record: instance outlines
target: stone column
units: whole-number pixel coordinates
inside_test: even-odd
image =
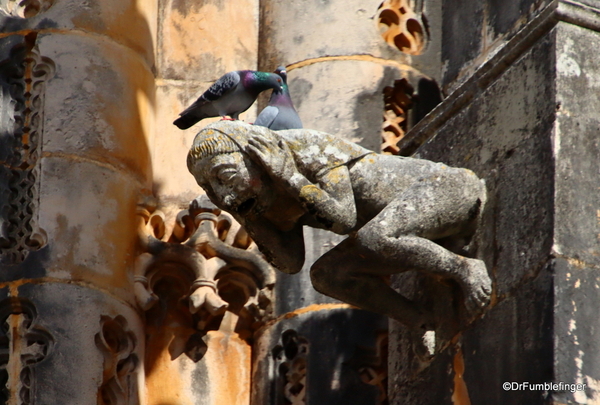
[[[480,230],[470,253],[485,260],[494,282],[494,293],[491,306],[482,318],[450,335],[440,350],[431,359],[416,355],[413,349],[417,342],[397,327],[390,334],[390,395],[392,404],[508,404],[598,404],[598,319],[594,309],[599,301],[598,278],[599,231],[598,212],[599,153],[598,82],[600,76],[598,53],[594,51],[600,44],[600,10],[587,2],[554,1],[519,19],[513,15],[519,10],[510,9],[488,21],[496,23],[501,19],[523,23],[522,30],[509,36],[510,40],[494,51],[495,55],[460,83],[449,83],[457,89],[425,120],[419,123],[404,140],[407,153],[419,145],[417,156],[471,169],[486,180],[489,194]],[[460,312],[460,298],[454,294],[454,302]],[[445,294],[453,297],[451,287],[446,287]]]
[[[0,63],[1,111],[0,156],[0,259],[1,275],[0,304],[2,332],[1,400],[9,404],[52,403],[76,404],[109,403],[137,404],[144,399],[138,392],[143,386],[144,327],[134,297],[132,272],[136,231],[135,208],[140,190],[152,187],[148,139],[154,96],[153,64],[156,11],[151,4],[120,0],[96,2],[42,0],[38,1],[6,2],[1,6]]]

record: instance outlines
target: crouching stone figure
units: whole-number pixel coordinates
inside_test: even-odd
[[[455,280],[464,291],[466,309],[474,316],[489,303],[491,284],[484,262],[453,253],[433,241],[471,233],[485,200],[485,186],[471,171],[419,159],[377,154],[360,146],[325,133],[303,129],[273,132],[268,129],[239,122],[221,121],[204,128],[197,134],[188,156],[188,168],[214,203],[234,216],[246,229],[270,262],[281,271],[292,274],[301,270],[305,257],[302,225],[325,229],[348,237],[316,261],[311,268],[311,279],[315,288],[322,293],[364,309],[384,314],[412,328],[427,327],[433,318],[418,306],[388,286],[383,276],[410,270],[415,270]]]

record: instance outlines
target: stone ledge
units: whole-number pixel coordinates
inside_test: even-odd
[[[565,0],[555,0],[541,13],[529,23],[484,64],[468,79],[446,98],[422,120],[413,127],[399,143],[400,155],[409,156],[415,153],[418,148],[433,136],[442,125],[466,106],[475,98],[481,94],[536,42],[553,28],[561,21],[594,30],[600,31],[600,9],[595,8],[578,2]]]

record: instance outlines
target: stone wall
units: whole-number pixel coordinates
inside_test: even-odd
[[[419,343],[396,326],[392,330],[390,340],[390,395],[394,404],[409,403],[416,404],[525,403],[529,404],[598,403],[597,383],[595,317],[587,310],[597,299],[595,253],[598,249],[596,209],[597,155],[598,120],[594,113],[597,71],[586,50],[598,42],[598,26],[592,31],[586,16],[599,10],[556,1],[546,8],[451,95],[406,137],[408,151],[418,139],[428,139],[416,151],[420,157],[469,168],[485,179],[489,195],[474,255],[485,260],[494,281],[494,295],[491,307],[483,317],[448,340],[448,347],[432,359],[422,359],[411,348]],[[571,391],[567,389],[504,390],[504,382],[586,384],[585,390]]]
[[[2,364],[3,398],[10,403],[94,403],[118,396],[128,402],[137,401],[144,373],[141,363],[144,351],[143,321],[136,307],[130,270],[133,264],[136,235],[135,208],[140,190],[151,188],[151,156],[149,140],[154,117],[147,113],[154,104],[154,48],[156,8],[139,6],[133,1],[109,1],[86,4],[67,1],[3,2],[0,42],[2,105],[2,185],[1,210],[2,318],[5,356]]]

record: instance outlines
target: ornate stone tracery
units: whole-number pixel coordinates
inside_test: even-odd
[[[226,310],[234,313],[238,316],[236,330],[242,338],[249,338],[254,330],[262,324],[271,311],[272,289],[275,281],[273,269],[262,257],[245,231],[235,224],[231,216],[217,208],[204,195],[191,202],[188,209],[179,212],[171,234],[166,234],[165,215],[150,204],[138,208],[140,222],[140,238],[144,252],[138,256],[135,273],[135,289],[138,305],[145,310],[149,310],[160,299],[154,288],[163,280],[168,279],[186,293],[181,298],[186,302],[196,329],[203,333],[209,329],[218,329]],[[192,335],[186,346],[186,354],[197,361],[204,353],[199,353],[194,341],[199,344],[198,336]]]
[[[375,347],[357,347],[354,355],[350,362],[359,374],[361,380],[365,383],[377,387],[379,394],[377,401],[377,405],[388,405],[389,403],[387,392],[388,378],[388,367],[387,363],[388,357],[388,331],[377,332]]]
[[[0,0],[0,11],[13,17],[26,18],[31,18],[49,9],[53,5],[54,1],[52,0]]]
[[[36,324],[37,312],[33,304],[26,300],[17,298],[9,298],[0,303],[0,380],[3,384],[0,393],[0,402],[13,404],[26,405],[33,403],[36,378],[35,377],[35,365],[46,358],[51,352],[54,342],[50,333]]]
[[[12,263],[22,262],[30,251],[38,250],[46,244],[46,234],[37,224],[37,197],[39,185],[39,167],[43,130],[43,113],[45,84],[55,73],[54,61],[40,55],[36,43],[36,34],[32,33],[24,37],[24,42],[12,48],[9,59],[0,62],[0,84],[2,92],[2,107],[14,113],[2,114],[0,144],[5,150],[0,157],[3,163],[0,167],[0,181],[9,191],[4,197],[0,197],[0,252]]]
[[[278,375],[276,391],[277,391],[278,403],[289,405],[306,405],[307,401],[307,365],[309,349],[309,341],[304,337],[299,335],[295,330],[290,329],[283,332],[281,339],[281,343],[272,349],[272,355]]]
[[[383,92],[384,98],[384,108],[382,132],[382,152],[388,154],[398,154],[400,150],[397,144],[404,136],[408,130],[409,112],[414,103],[413,96],[413,88],[409,83],[407,79],[395,80],[393,86],[389,86],[385,87]]]
[[[380,6],[378,12],[378,21],[381,35],[386,42],[405,53],[413,55],[417,55],[421,53],[425,44],[425,36],[423,27],[417,14],[410,5],[408,0],[385,0]]]
[[[119,315],[115,317],[102,316],[100,321],[101,331],[95,335],[96,345],[104,356],[104,362],[103,381],[99,389],[99,397],[102,405],[128,405],[137,395],[137,386],[135,379],[134,372],[139,363],[138,357],[134,352],[137,341],[134,333],[129,330],[126,319]]]

